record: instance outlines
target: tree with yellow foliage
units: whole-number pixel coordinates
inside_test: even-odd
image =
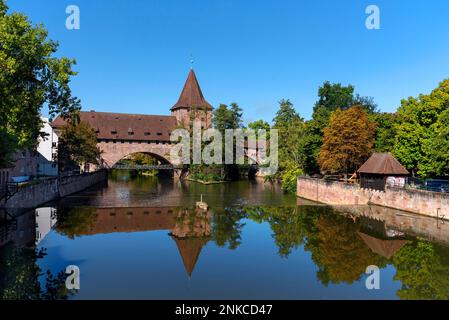
[[[332,113],[329,124],[325,129],[323,143],[319,154],[318,161],[321,171],[325,173],[338,174],[344,173],[346,175],[355,171],[369,158],[373,151],[375,140],[375,134],[376,124],[368,119],[368,113],[360,106],[355,106],[343,111],[338,109]]]

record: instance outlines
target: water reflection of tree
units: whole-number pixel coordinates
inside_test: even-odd
[[[239,221],[243,219],[247,216],[242,208],[226,208],[222,209],[218,208],[214,208],[214,216],[212,229],[213,239],[218,247],[223,247],[227,245],[232,250],[236,249],[241,243],[241,233],[245,223]]]
[[[0,299],[7,300],[63,300],[67,299],[70,293],[65,286],[66,275],[62,272],[55,276],[48,270],[45,275],[44,287],[38,279],[43,275],[41,270],[37,264],[37,260],[45,256],[45,250],[26,247],[20,249],[13,244],[9,243],[0,249]]]
[[[366,270],[367,266],[374,265],[381,267],[385,266],[387,262],[384,258],[372,252],[357,234],[358,229],[354,221],[344,216],[336,214],[320,214],[316,217],[315,224],[316,230],[307,230],[307,241],[304,248],[312,253],[312,258],[319,268],[317,275],[318,279],[325,285],[332,283],[337,284],[343,282],[350,284],[359,280]]]
[[[272,236],[278,248],[278,252],[281,257],[286,258],[291,254],[292,250],[296,249],[303,244],[305,227],[304,224],[305,220],[300,207],[256,207],[252,208],[245,208],[245,212],[247,213],[249,219],[259,223],[264,222],[268,222],[273,232]]]
[[[410,242],[399,251],[393,258],[393,263],[396,268],[395,280],[402,281],[402,287],[397,293],[398,297],[402,299],[449,299],[449,249],[444,247],[421,240],[415,240]]]
[[[97,218],[96,208],[82,207],[77,207],[73,208],[62,208],[58,209],[58,214],[57,222],[55,228],[57,232],[66,236],[71,239],[84,234],[94,226]]]
[[[312,253],[312,258],[319,268],[317,276],[324,284],[345,282],[350,283],[359,279],[364,274],[366,267],[372,264],[382,266],[386,264],[386,260],[371,251],[357,234],[358,228],[354,221],[337,213],[329,212],[329,207],[311,206],[303,206],[299,207],[264,207],[253,210],[249,217],[255,217],[254,220],[266,221],[270,224],[275,242],[279,249],[279,256],[288,257],[292,251],[305,243],[305,249]]]

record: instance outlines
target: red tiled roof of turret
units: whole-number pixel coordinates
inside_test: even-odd
[[[182,92],[177,103],[171,108],[172,111],[177,109],[184,108],[190,108],[194,107],[212,110],[212,107],[205,99],[193,69],[190,70],[190,71]]]

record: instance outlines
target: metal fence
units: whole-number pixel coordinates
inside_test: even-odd
[[[423,179],[411,177],[409,177],[408,179],[407,177],[406,187],[412,189],[431,191],[436,192],[440,192],[449,193],[449,180],[443,179]]]
[[[436,192],[445,193],[449,193],[449,179],[424,179],[413,177],[407,177],[404,185],[403,183],[396,185],[392,185],[390,181],[388,184],[388,189],[405,189],[420,190]],[[353,179],[352,181],[346,180],[341,176],[337,175],[329,175],[322,177],[317,177],[319,180],[320,178],[326,181],[338,181],[346,183],[353,183],[360,184],[363,188],[367,188],[379,190],[385,190],[386,182],[382,180],[368,179],[362,179],[362,182],[358,179]]]

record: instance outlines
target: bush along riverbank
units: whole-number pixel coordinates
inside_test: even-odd
[[[250,177],[256,174],[251,175],[250,166],[246,165],[191,165],[188,169],[188,173],[184,180],[206,184],[215,184],[224,183]]]

